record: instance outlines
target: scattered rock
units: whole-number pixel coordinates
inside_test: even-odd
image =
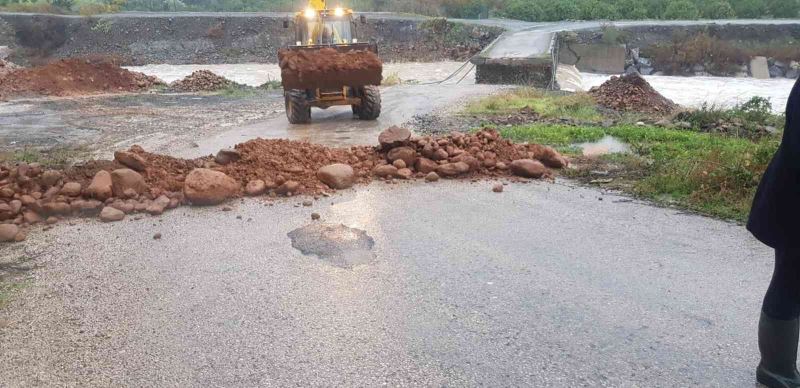
[[[112,186],[113,195],[119,197],[127,197],[131,195],[131,193],[136,194],[140,194],[148,191],[148,187],[143,177],[137,172],[131,169],[118,169],[111,172]]]
[[[302,186],[299,182],[293,181],[286,181],[275,190],[278,195],[290,196],[299,192]]]
[[[146,160],[139,155],[132,152],[126,151],[118,151],[114,153],[114,159],[121,164],[135,171],[140,172],[144,172],[146,169]]]
[[[419,172],[423,174],[427,174],[434,171],[438,168],[438,164],[432,160],[424,157],[421,157],[416,160],[415,169]]]
[[[232,178],[221,172],[203,168],[198,168],[191,171],[186,177],[184,184],[184,193],[186,197],[192,204],[199,205],[215,205],[221,203],[230,198],[236,196],[240,188],[239,183]]]
[[[398,170],[395,166],[391,165],[379,165],[373,169],[373,174],[378,177],[385,178],[396,177]]]
[[[13,241],[19,232],[19,226],[12,224],[0,224],[0,242],[9,242]]]
[[[60,192],[63,196],[64,195],[71,197],[78,197],[81,193],[82,187],[80,183],[76,182],[69,182],[65,183]]]
[[[226,165],[237,161],[241,159],[241,153],[234,149],[221,149],[217,154],[215,158],[215,162],[221,165]]]
[[[156,240],[160,240],[162,238],[162,234],[160,233],[156,233],[153,235],[153,239]]]
[[[463,162],[456,162],[454,163],[448,163],[438,166],[437,171],[436,171],[439,175],[447,177],[452,177],[460,175],[469,172],[470,167],[467,163]]]
[[[245,187],[245,194],[249,196],[258,196],[263,194],[267,191],[267,186],[265,181],[258,179],[249,181]]]
[[[503,192],[504,188],[503,184],[501,183],[497,183],[492,187],[492,191],[496,193],[500,193]]]
[[[329,187],[333,189],[346,189],[352,187],[355,181],[355,174],[353,169],[350,165],[338,163],[325,166],[319,169],[317,173],[317,178]]]
[[[109,206],[107,206],[102,209],[99,216],[102,222],[111,222],[120,221],[125,218],[125,213],[119,210]]]
[[[535,160],[527,159],[520,159],[512,162],[510,166],[511,172],[515,175],[528,178],[540,178],[547,172],[547,168],[540,162]]]
[[[54,170],[47,170],[42,173],[40,180],[41,184],[46,187],[51,187],[57,185],[60,180],[62,179],[63,175],[60,171]]]
[[[435,172],[431,172],[426,175],[425,180],[428,182],[435,182],[439,180],[440,179],[439,175]]]
[[[313,205],[313,202],[309,200],[307,200],[302,202],[302,205],[306,207],[309,207]]]
[[[409,141],[411,137],[411,133],[408,129],[396,126],[393,126],[381,132],[378,138],[379,143],[381,147],[385,150],[401,145]]]
[[[413,171],[407,168],[402,168],[397,171],[397,177],[401,179],[410,179],[413,175]]]
[[[86,190],[86,193],[90,196],[99,200],[105,200],[109,198],[113,195],[111,173],[104,170],[100,170],[95,175]]]
[[[398,159],[393,162],[392,161],[392,165],[399,169],[402,169],[407,167],[406,163],[401,159]]]
[[[312,213],[311,215],[311,219],[314,220],[319,220],[320,218],[320,214],[316,213]]]
[[[403,160],[406,166],[413,166],[416,159],[416,152],[413,148],[405,146],[399,146],[391,149],[387,154],[387,159],[389,162],[393,162],[397,160]],[[403,168],[402,166],[397,168]]]

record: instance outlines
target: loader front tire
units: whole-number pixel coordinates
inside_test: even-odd
[[[360,120],[375,120],[380,116],[381,110],[381,102],[380,89],[376,86],[364,86],[361,98],[361,104],[357,113]]]
[[[306,93],[302,90],[290,90],[285,93],[285,109],[288,120],[291,124],[306,124],[311,122],[311,106],[306,103]]]

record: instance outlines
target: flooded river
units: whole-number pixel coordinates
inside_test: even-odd
[[[700,107],[704,103],[724,107],[745,101],[754,96],[760,96],[770,99],[776,112],[782,112],[794,81],[789,79],[778,79],[762,80],[750,78],[644,76],[653,87],[668,98],[681,105],[691,107]],[[127,68],[158,77],[167,82],[171,82],[186,76],[199,69],[207,69],[236,82],[252,86],[257,86],[269,81],[280,80],[280,70],[276,64],[229,64],[207,65],[173,65],[160,64],[132,67]],[[389,63],[384,65],[384,78],[397,76],[404,82],[416,82],[425,83],[445,79],[459,69],[462,63],[458,62],[439,62],[435,63]],[[611,75],[581,73],[583,90],[600,85],[608,79]],[[475,84],[474,70],[461,80],[461,84]],[[455,84],[463,75],[463,71],[448,82]]]

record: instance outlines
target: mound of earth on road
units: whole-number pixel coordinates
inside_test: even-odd
[[[629,111],[660,114],[669,114],[675,111],[678,106],[673,102],[660,94],[643,78],[637,74],[630,74],[622,76],[615,76],[608,80],[598,87],[592,88],[589,92],[601,106],[618,111]]]
[[[10,71],[0,77],[0,99],[21,96],[69,96],[104,93],[125,92],[136,92],[146,90],[155,86],[164,84],[159,79],[136,72],[129,71],[120,67],[111,61],[80,59],[73,59],[60,60],[46,65],[29,68],[21,68]]]
[[[180,80],[175,81],[168,86],[173,91],[183,92],[217,91],[225,88],[235,83],[208,70],[197,70],[188,76]]]
[[[281,69],[282,83],[286,89],[337,88],[344,86],[380,85],[382,78],[382,63],[378,55],[371,51],[365,50],[357,50],[346,52],[340,52],[330,47],[317,50],[302,50],[282,49],[279,53],[279,64]]]
[[[97,160],[61,170],[47,170],[37,164],[0,165],[0,224],[13,224],[17,228],[12,240],[24,239],[30,225],[46,222],[51,223],[70,216],[98,217],[107,222],[120,221],[126,214],[141,213],[156,215],[184,204],[206,205],[220,203],[245,193],[249,195],[288,196],[301,194],[317,196],[332,191],[332,187],[349,187],[354,183],[367,183],[374,179],[382,179],[387,181],[423,179],[435,182],[439,177],[477,179],[499,177],[514,180],[524,178],[546,178],[552,176],[549,169],[567,166],[567,160],[551,148],[536,144],[516,144],[501,138],[497,130],[485,129],[469,134],[455,132],[445,136],[412,137],[410,130],[393,126],[380,134],[378,146],[358,146],[346,148],[332,148],[305,142],[276,139],[255,139],[236,145],[234,149],[221,150],[218,155],[189,160],[147,152],[139,146],[116,152],[114,160]]]

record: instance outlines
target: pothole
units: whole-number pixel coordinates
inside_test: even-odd
[[[371,263],[375,258],[372,249],[375,241],[365,231],[341,225],[315,223],[294,230],[288,233],[293,247],[306,255],[313,255],[337,267],[351,269],[356,266]]]

